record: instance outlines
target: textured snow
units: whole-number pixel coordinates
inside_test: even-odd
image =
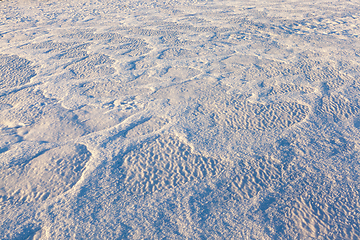
[[[147,1],[143,0],[63,0],[2,0],[0,7],[0,239],[298,239],[360,239],[360,101],[360,4],[356,1],[246,1],[212,0]]]

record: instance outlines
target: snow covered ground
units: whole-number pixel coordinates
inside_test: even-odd
[[[60,0],[2,0],[0,7],[0,239],[360,239],[360,3],[355,0],[342,1],[178,0]]]

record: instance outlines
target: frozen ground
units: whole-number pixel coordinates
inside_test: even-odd
[[[0,235],[4,239],[360,239],[360,104],[360,6],[358,1],[261,1],[181,0],[177,1],[115,0],[5,0],[0,3]]]

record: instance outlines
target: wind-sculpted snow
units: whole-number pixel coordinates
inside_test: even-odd
[[[38,50],[42,50],[46,52],[47,53],[54,51],[64,51],[77,45],[79,45],[75,42],[57,42],[50,40],[38,43],[27,44],[20,47],[23,48],[30,48]]]
[[[105,65],[107,64],[111,64],[113,61],[109,59],[109,57],[105,55],[100,54],[98,55],[94,55],[88,56],[65,67],[65,69],[69,70],[76,78],[83,78],[96,77],[113,74],[115,71],[112,67]]]
[[[167,119],[163,118],[149,118],[151,119],[147,119],[144,123],[137,125],[133,128],[128,130],[125,136],[129,138],[148,134],[153,132],[159,130],[169,122]]]
[[[216,106],[207,106],[198,108],[194,113],[196,115],[201,114],[210,116],[216,124],[222,125],[233,128],[234,130],[239,129],[244,129],[252,131],[264,131],[274,129],[282,129],[290,127],[293,125],[302,121],[308,116],[309,108],[305,105],[294,102],[283,102],[267,104],[249,102],[244,96],[240,96],[237,98],[233,98],[226,102],[216,104]]]
[[[35,69],[32,63],[26,59],[20,57],[16,55],[8,55],[0,54],[0,89],[14,87],[23,85],[31,81],[29,80],[36,75]]]
[[[33,88],[29,88],[17,91],[0,97],[0,102],[10,107],[0,112],[2,124],[8,127],[18,127],[17,135],[18,134],[27,140],[55,142],[60,142],[69,140],[85,134],[86,130],[82,124],[77,120],[78,116],[71,111],[65,109],[53,99],[49,99],[43,96],[43,94]]]
[[[24,202],[39,202],[58,195],[70,189],[79,179],[86,163],[89,159],[91,154],[84,145],[78,145],[74,146],[65,146],[41,152],[25,164],[15,165],[7,169],[1,169],[2,174],[3,190],[6,194],[2,196],[2,202],[7,203],[20,204]]]
[[[332,117],[336,122],[338,119],[345,118],[349,118],[359,114],[360,108],[359,104],[356,102],[352,102],[344,97],[345,96],[337,95],[332,95],[332,94],[328,96],[324,96],[320,101],[319,108],[318,112],[323,115],[330,117]]]
[[[14,1],[2,0],[0,7],[0,239],[310,239],[360,239],[359,187],[360,173],[359,151],[360,133],[360,70],[359,31],[360,7],[356,1],[233,1],[223,0],[115,1],[58,1],[50,0]]]
[[[165,59],[182,58],[192,58],[197,56],[199,55],[195,52],[187,49],[179,48],[169,48],[171,49],[167,49],[160,53],[159,58],[161,59]]]
[[[207,178],[215,177],[220,172],[223,167],[221,163],[212,158],[192,153],[191,148],[173,137],[167,136],[158,138],[152,142],[146,143],[124,155],[121,160],[122,162],[121,167],[118,171],[124,173],[124,182],[126,190],[133,194],[147,194],[176,187],[193,181],[198,181]]]
[[[287,94],[296,92],[307,93],[311,93],[315,90],[310,87],[302,86],[301,86],[293,84],[287,84],[281,83],[283,84],[271,86],[267,93],[268,95],[272,95]]]
[[[274,159],[268,159],[265,157],[257,157],[255,162],[249,163],[247,167],[251,169],[247,174],[240,174],[235,176],[230,182],[229,190],[234,193],[235,193],[235,197],[241,199],[241,200],[254,198],[260,192],[270,187],[277,181],[281,178],[281,176],[286,170],[282,164]]]

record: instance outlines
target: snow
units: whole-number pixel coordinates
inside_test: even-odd
[[[0,234],[4,239],[360,239],[359,151],[360,131],[359,79],[360,67],[359,33],[360,7],[357,1],[246,1],[212,0],[149,1],[45,0],[5,0],[0,3]]]

